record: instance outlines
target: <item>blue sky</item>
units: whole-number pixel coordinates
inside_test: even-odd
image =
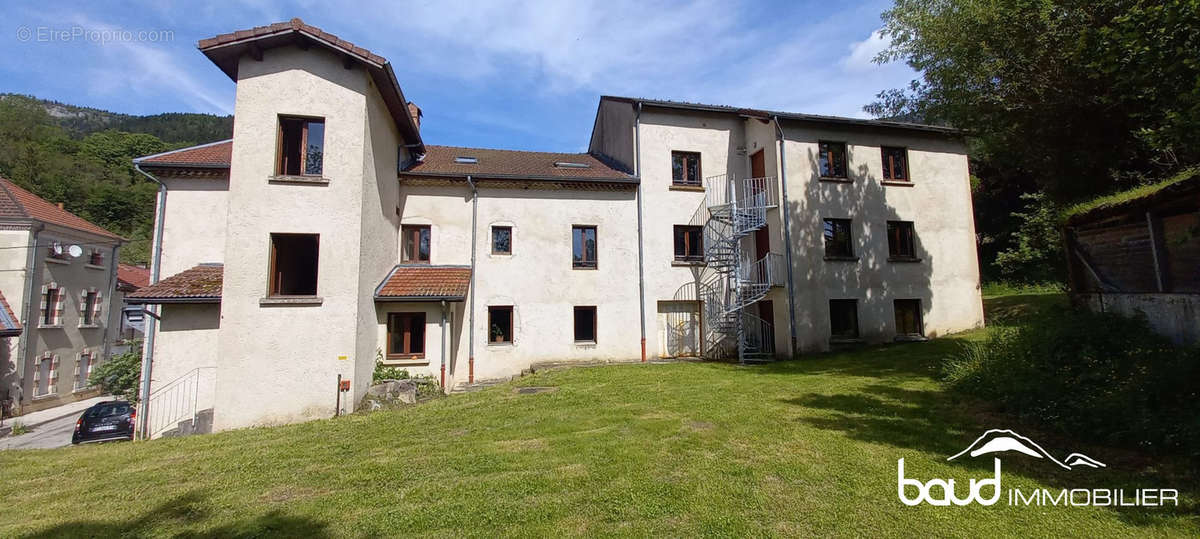
[[[621,95],[846,116],[864,116],[861,109],[879,90],[906,85],[916,74],[903,64],[875,65],[869,60],[887,44],[877,31],[889,1],[839,2],[778,2],[615,0],[455,2],[451,1],[337,2],[258,0],[236,4],[163,1],[110,3],[91,0],[75,2],[6,2],[0,9],[0,90],[131,114],[170,112],[232,113],[235,84],[194,48],[197,39],[297,17],[389,58],[407,97],[425,110],[422,133],[427,143],[531,150],[584,151],[600,94]],[[129,31],[134,39],[103,42],[112,30]],[[171,31],[167,38],[137,39],[139,32]]]

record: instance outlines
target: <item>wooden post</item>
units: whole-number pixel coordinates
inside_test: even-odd
[[[1166,292],[1168,287],[1166,271],[1166,260],[1163,259],[1164,251],[1162,240],[1160,227],[1156,225],[1154,217],[1152,212],[1146,211],[1146,217],[1147,225],[1150,238],[1154,267],[1154,271],[1158,292]]]

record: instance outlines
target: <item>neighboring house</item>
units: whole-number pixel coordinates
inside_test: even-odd
[[[1070,291],[1073,302],[1099,312],[1113,312],[1129,316],[1144,315],[1152,328],[1180,345],[1200,342],[1200,171],[1192,170],[1157,186],[1104,198],[1085,211],[1078,211],[1068,218],[1064,230],[1064,243],[1067,249]]]
[[[527,152],[426,145],[420,134],[421,109],[406,101],[387,60],[296,19],[200,41],[199,48],[237,84],[233,139],[136,159],[134,164],[162,181],[160,281],[128,295],[127,302],[156,310],[161,321],[147,320],[147,355],[152,358],[149,435],[171,430],[211,412],[215,430],[332,416],[338,401],[349,412],[367,391],[377,356],[385,363],[437,377],[446,389],[514,375],[538,363],[625,361],[685,356],[764,361],[864,342],[919,340],[983,325],[966,150],[960,132],[947,128],[617,97],[601,97],[588,153]],[[155,399],[170,400],[195,387],[195,408],[155,413]]]
[[[116,280],[116,259],[122,238],[55,205],[19,187],[9,180],[0,178],[0,265],[0,290],[11,302],[16,317],[24,329],[1,369],[0,399],[11,402],[9,412],[17,415],[96,395],[96,390],[87,388],[88,376],[97,362],[108,356],[113,333],[109,319]]]
[[[19,340],[11,338],[21,336],[23,328],[17,316],[12,309],[6,298],[0,292],[0,369],[0,377],[6,380],[13,376],[16,364],[13,359],[19,355]],[[6,396],[0,399],[0,418],[7,417],[13,414],[15,402],[13,398]]]
[[[124,296],[150,284],[150,270],[145,267],[122,263],[118,265],[116,293],[113,299],[114,308],[110,314],[110,325],[116,330],[114,337],[116,342],[121,343],[141,338],[144,332],[144,322],[143,307],[134,305],[117,308],[124,306]],[[118,351],[114,349],[114,353],[119,353],[125,350]]]

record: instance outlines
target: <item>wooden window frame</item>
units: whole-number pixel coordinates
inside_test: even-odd
[[[912,221],[887,221],[887,233],[889,256],[889,260],[908,261],[913,261],[918,259],[916,253],[916,239],[915,226]],[[908,253],[904,253],[905,248],[907,248]],[[905,237],[905,231],[907,231],[907,237]],[[896,231],[894,236],[892,231]]]
[[[672,186],[699,187],[703,187],[702,157],[701,152],[685,151],[678,151],[674,150],[671,152],[672,180]],[[674,173],[674,164],[677,157],[683,158],[683,181],[676,181]],[[688,178],[688,160],[694,158],[696,166],[696,178]]]
[[[831,340],[856,340],[861,338],[861,327],[857,309],[858,303],[857,299],[850,298],[848,299],[829,299],[829,306],[830,336]],[[852,306],[854,315],[854,330],[853,335],[839,335],[834,332],[834,305],[845,305],[848,304]]]
[[[58,287],[47,287],[46,291],[42,295],[47,307],[41,314],[41,326],[46,327],[51,327],[59,325],[57,306],[62,293],[62,289]]]
[[[595,225],[572,225],[572,234],[571,238],[572,250],[572,269],[591,270],[598,269],[599,242],[598,239],[598,227]],[[582,257],[580,261],[576,261],[574,255],[574,238],[577,230],[588,230],[592,230],[595,241],[595,260],[590,261]],[[581,253],[584,257],[587,252],[586,245],[583,241],[580,242],[581,249]]]
[[[492,233],[491,242],[491,252],[495,255],[512,255],[513,247],[512,245],[513,241],[513,227],[505,225],[493,225],[491,228]],[[495,235],[497,230],[508,230],[509,247],[507,251],[498,251],[496,248],[496,237]]]
[[[846,218],[822,218],[822,234],[824,249],[824,255],[826,259],[851,259],[856,257],[854,247],[853,220]],[[825,229],[826,223],[834,223],[835,227],[839,223],[845,223],[847,234],[846,249],[846,253],[830,253],[830,238],[825,235]]]
[[[95,291],[86,291],[84,295],[84,302],[81,307],[80,320],[80,324],[85,325],[96,325],[95,314],[95,307],[99,300],[99,294]]]
[[[884,181],[895,182],[902,182],[906,183],[911,182],[911,172],[909,168],[908,150],[907,147],[895,146],[881,146],[881,160],[883,165],[882,172]],[[895,170],[895,161],[894,156],[889,156],[889,150],[894,151],[898,151],[901,155],[904,174],[902,177],[896,177]]]
[[[389,312],[387,318],[387,352],[385,356],[387,360],[414,360],[425,359],[428,340],[427,317],[425,312]],[[405,335],[408,352],[397,353],[392,351],[394,328],[398,327],[399,322],[394,323],[392,319],[401,319],[408,318],[414,320],[405,329],[407,334]],[[421,352],[412,352],[412,329],[419,321],[420,325],[426,328],[421,333]]]
[[[685,225],[673,225],[673,253],[675,262],[688,263],[704,262],[704,251],[703,230],[703,226]],[[698,239],[699,251],[699,255],[688,255],[691,246],[688,232],[695,232]],[[681,229],[684,233],[682,237],[684,242],[683,247],[684,250],[682,256],[678,250],[680,246],[675,242],[678,240]]]
[[[598,342],[598,311],[596,306],[575,306],[573,309],[573,338],[575,343],[580,344],[594,344]],[[592,339],[588,340],[585,339],[581,340],[577,334],[578,326],[578,316],[581,311],[590,311],[592,316]]]
[[[268,297],[273,298],[306,297],[318,297],[320,238],[320,234],[304,233],[269,233],[269,250],[270,248],[268,275]],[[276,237],[313,237],[315,241],[317,258],[314,262],[314,294],[303,294],[299,295],[278,293],[282,283],[276,274],[278,257],[276,241]]]
[[[430,264],[431,262],[433,248],[432,235],[432,229],[431,225],[427,225],[413,224],[407,225],[401,224],[401,263],[406,264]],[[425,260],[420,260],[420,237],[419,235],[421,231],[427,231],[429,236],[429,259]],[[413,241],[412,254],[417,259],[409,259],[405,254],[405,246],[410,239]],[[408,237],[410,232],[415,236],[412,238]]]
[[[276,176],[283,176],[322,177],[324,170],[324,135],[322,135],[322,164],[321,171],[315,174],[306,173],[309,123],[318,123],[325,124],[325,118],[291,115],[279,115],[277,123],[277,138],[275,168]],[[287,165],[284,150],[284,124],[288,121],[301,121],[300,152],[300,159],[299,174],[287,174]]]
[[[104,262],[104,254],[102,250],[98,249],[93,249],[89,256],[89,264],[95,266],[103,266]]]
[[[820,178],[829,179],[837,179],[841,180],[848,179],[849,172],[848,169],[848,144],[843,141],[818,140],[818,171]],[[841,145],[841,163],[842,175],[826,175],[822,173],[820,158],[825,157],[830,163],[834,163],[834,152],[831,150],[826,151],[822,147],[828,145]]]
[[[895,327],[897,336],[906,337],[924,337],[923,316],[923,311],[922,300],[918,298],[903,298],[893,300],[893,308],[896,327]],[[915,304],[915,308],[914,319],[917,331],[915,333],[907,332],[901,332],[899,315],[901,310],[897,308],[902,302],[907,303],[911,302]]]
[[[514,328],[515,326],[515,308],[511,305],[497,305],[495,306],[488,306],[488,316],[487,320],[488,326],[487,337],[487,343],[499,345],[506,344],[512,344],[515,340]],[[501,341],[495,341],[491,333],[491,329],[493,325],[493,313],[497,311],[508,311],[508,326],[507,331],[508,339]]]

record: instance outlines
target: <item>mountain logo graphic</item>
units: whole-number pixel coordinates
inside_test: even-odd
[[[1036,458],[1049,460],[1061,468],[1069,470],[1081,467],[1094,468],[1105,468],[1106,464],[1081,453],[1072,453],[1062,460],[1057,459],[1034,441],[1011,430],[1005,429],[989,429],[962,451],[946,459],[954,460],[965,455],[972,457],[1012,451]]]

